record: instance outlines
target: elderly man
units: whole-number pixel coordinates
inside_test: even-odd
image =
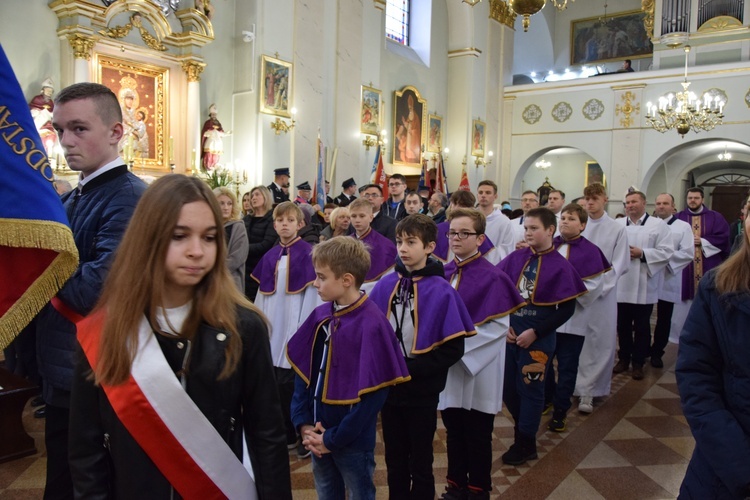
[[[273,205],[274,207],[280,203],[290,200],[288,192],[290,185],[289,181],[290,179],[290,173],[289,168],[278,168],[274,170],[274,180],[268,187],[273,196]]]
[[[693,261],[694,255],[694,244],[692,231],[689,225],[675,216],[674,197],[668,193],[663,193],[657,196],[655,203],[655,215],[665,221],[671,230],[672,241],[675,250],[664,272],[660,274],[662,282],[658,288],[657,321],[654,331],[654,336],[650,352],[650,363],[654,368],[663,368],[662,357],[666,346],[670,338],[677,339],[683,324],[685,317],[680,318],[677,325],[674,320],[673,311],[676,303],[681,302],[682,275],[683,269]]]
[[[626,217],[616,220],[619,225],[626,227],[630,254],[629,271],[621,278],[617,292],[618,311],[617,316],[617,326],[619,345],[618,362],[613,369],[614,374],[626,371],[632,362],[632,378],[637,381],[644,378],[643,366],[650,349],[651,341],[650,318],[654,305],[658,300],[658,288],[661,282],[660,275],[666,267],[674,251],[670,229],[659,217],[650,217],[646,210],[646,196],[640,191],[631,191],[626,196],[625,205]]]
[[[428,205],[428,212],[425,214],[432,218],[435,223],[438,224],[446,220],[446,209],[448,206],[448,198],[444,193],[436,192],[430,198]]]
[[[310,204],[310,200],[312,192],[312,189],[309,183],[306,181],[296,186],[298,191],[297,196],[293,202],[298,205],[303,204]]]

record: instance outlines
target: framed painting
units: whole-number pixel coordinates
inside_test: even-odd
[[[598,162],[592,161],[587,161],[585,164],[585,174],[584,187],[596,182],[600,183],[606,187],[606,178],[602,168]]]
[[[167,93],[168,69],[98,54],[95,58],[97,82],[106,86],[116,94],[122,110],[124,131],[123,137],[119,144],[120,155],[126,160],[132,159],[134,167],[157,169],[169,169],[167,127]]]
[[[443,118],[438,115],[428,114],[428,125],[427,148],[428,152],[438,153],[442,151],[442,142]]]
[[[361,133],[371,135],[378,135],[381,128],[381,91],[374,88],[362,85],[361,90],[360,129],[361,127]]]
[[[644,26],[644,21],[646,13],[640,10],[612,14],[605,19],[600,16],[571,21],[571,65],[592,64],[603,62],[650,57],[653,52],[653,46]]]
[[[426,129],[425,125],[427,102],[421,96],[418,90],[412,86],[406,86],[402,90],[394,92],[394,123],[393,129],[394,133],[393,148],[393,163],[397,165],[404,165],[416,167],[421,167],[422,148],[425,141]]]
[[[260,104],[259,108],[262,113],[289,118],[291,117],[293,81],[293,64],[270,56],[262,55],[260,91]]]
[[[485,122],[478,120],[472,120],[472,135],[471,140],[472,142],[471,155],[482,159],[485,155],[486,125]]]

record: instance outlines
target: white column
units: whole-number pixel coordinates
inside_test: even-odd
[[[188,78],[187,93],[186,134],[186,142],[188,151],[191,156],[186,164],[186,169],[191,168],[194,164],[196,170],[200,170],[200,146],[201,142],[200,131],[202,126],[201,122],[200,95],[200,75],[205,67],[205,64],[197,61],[186,61],[181,65]]]

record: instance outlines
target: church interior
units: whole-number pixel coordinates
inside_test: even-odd
[[[220,175],[239,194],[272,181],[274,168],[290,168],[292,185],[315,182],[320,163],[335,197],[349,177],[361,186],[369,182],[380,153],[387,174],[403,173],[414,187],[424,169],[444,169],[449,192],[457,189],[464,173],[472,190],[485,178],[498,184],[498,197],[518,209],[523,191],[555,188],[576,199],[590,182],[601,181],[609,193],[608,214],[622,213],[624,197],[630,188],[646,193],[649,213],[658,193],[673,193],[678,211],[685,208],[685,191],[692,186],[704,188],[706,205],[734,222],[750,188],[750,3],[741,0],[112,0],[4,0],[0,5],[0,41],[29,102],[41,102],[69,84],[87,81],[104,83],[118,95],[132,130],[120,150],[133,172],[148,181],[171,172],[207,177]],[[504,465],[499,458],[513,440],[512,422],[506,413],[495,418],[493,477],[494,498],[676,498],[694,442],[680,408],[674,373],[677,346],[669,345],[662,369],[649,369],[641,382],[621,373],[613,378],[612,395],[599,402],[591,415],[572,415],[565,433],[550,433],[542,419],[539,460],[517,467]],[[0,464],[0,498],[41,498],[44,479],[43,427],[27,406],[23,423],[36,442],[37,455]],[[295,499],[315,498],[310,462],[289,454]],[[77,183],[77,173],[68,169],[53,133],[39,126],[56,177]],[[445,432],[440,423],[434,444],[438,493],[445,486]],[[378,498],[387,498],[382,438],[376,446]],[[219,143],[207,156],[207,142]],[[684,103],[678,93],[689,87]]]

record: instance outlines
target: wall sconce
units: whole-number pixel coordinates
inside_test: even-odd
[[[475,159],[475,163],[476,167],[482,166],[486,167],[490,165],[492,163],[492,159],[494,154],[492,151],[488,151],[487,155],[488,159],[486,160],[483,158],[478,157]]]
[[[297,108],[291,108],[291,123],[287,123],[285,120],[281,120],[278,116],[274,122],[271,122],[270,127],[275,131],[275,135],[280,135],[281,132],[288,133],[292,129],[293,129],[296,123],[295,117],[297,112]]]
[[[378,145],[384,147],[387,142],[387,137],[386,139],[387,131],[383,130],[379,132],[379,136],[368,135],[363,139],[362,143],[365,147],[366,151],[369,151],[371,147]]]

